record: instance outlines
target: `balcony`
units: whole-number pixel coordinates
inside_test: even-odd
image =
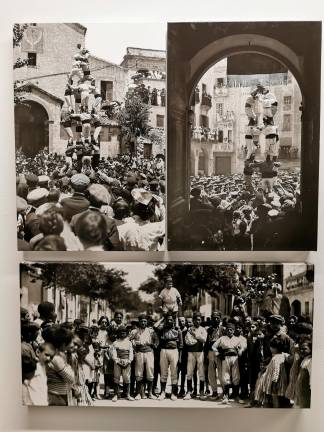
[[[215,143],[213,148],[214,152],[223,152],[230,153],[234,151],[234,144],[231,142],[224,142],[222,143]]]
[[[234,144],[232,140],[229,140],[225,137],[223,142],[218,142],[218,137],[217,131],[207,128],[201,127],[194,127],[191,132],[191,138],[193,142],[205,142],[214,146],[214,151],[219,152],[225,152],[227,153],[234,152]]]
[[[208,110],[212,107],[212,96],[206,93],[207,94],[203,94],[201,98],[201,108]]]

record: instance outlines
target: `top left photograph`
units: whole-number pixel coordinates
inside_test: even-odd
[[[76,23],[22,23],[13,25],[13,44],[14,118],[16,158],[17,243],[19,251],[165,251],[165,179],[166,141],[165,133],[166,101],[166,25],[154,23],[114,23],[98,24]]]

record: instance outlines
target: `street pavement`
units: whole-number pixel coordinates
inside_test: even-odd
[[[138,401],[129,401],[120,397],[117,402],[112,402],[111,398],[108,400],[103,399],[94,401],[94,406],[99,407],[140,407],[144,408],[149,407],[182,408],[235,408],[233,407],[240,408],[244,407],[244,405],[234,401],[229,401],[229,405],[223,405],[221,401],[203,400],[196,399],[184,400],[179,398],[175,401],[173,401],[168,397],[162,401],[158,400],[143,399]]]

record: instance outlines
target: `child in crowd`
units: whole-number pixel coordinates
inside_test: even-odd
[[[103,365],[102,359],[101,350],[99,343],[95,342],[93,342],[94,354],[94,366],[93,387],[93,391],[91,395],[93,399],[100,399],[100,394],[99,396],[100,388],[100,371]]]
[[[312,355],[312,341],[309,339],[305,339],[300,345],[299,350],[301,359],[302,359],[299,372],[297,379],[296,386],[296,398],[295,403],[297,407],[304,408],[310,408],[311,396],[311,377]]]
[[[119,384],[121,376],[123,381],[124,392],[126,395],[127,400],[132,401],[135,399],[130,395],[130,385],[131,363],[134,357],[132,344],[128,337],[128,333],[126,327],[122,325],[120,325],[117,332],[117,340],[113,342],[111,349],[111,355],[114,362],[114,395],[112,401],[117,402],[118,398],[119,388]]]
[[[56,353],[55,347],[50,343],[42,343],[38,348],[36,353],[38,358],[38,362],[36,368],[35,373],[33,377],[29,382],[28,389],[29,387],[29,394],[33,405],[42,406],[48,406],[48,393],[47,378],[46,369],[47,365],[51,362],[54,357]]]
[[[37,360],[33,357],[29,355],[22,352],[21,361],[22,359],[22,401],[24,406],[33,405],[33,403],[32,399],[30,395],[29,386],[30,381],[35,375],[37,364]]]
[[[72,385],[74,384],[75,378],[74,371],[67,361],[67,352],[73,348],[73,332],[59,325],[54,325],[43,330],[43,337],[45,341],[53,345],[56,350],[55,355],[50,363],[47,364],[46,368],[47,374],[48,396],[49,405],[54,405],[63,406],[72,405]]]
[[[278,337],[274,337],[270,342],[270,348],[272,356],[271,360],[266,369],[264,377],[264,390],[266,397],[266,406],[269,407],[278,408],[282,407],[281,399],[285,396],[286,391],[288,382],[286,368],[285,363],[290,354],[283,352],[283,341]]]

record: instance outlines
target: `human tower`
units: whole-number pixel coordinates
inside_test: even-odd
[[[90,51],[78,44],[78,51],[74,56],[74,60],[71,71],[68,76],[68,81],[66,85],[64,96],[66,107],[63,108],[61,114],[61,122],[68,136],[68,141],[66,151],[67,160],[72,164],[72,159],[78,160],[82,164],[85,158],[95,160],[100,158],[100,133],[102,127],[99,114],[102,108],[102,98],[99,90],[96,86],[94,77],[91,74],[89,62]],[[71,128],[75,125],[75,131]],[[93,94],[93,98],[89,97]]]

